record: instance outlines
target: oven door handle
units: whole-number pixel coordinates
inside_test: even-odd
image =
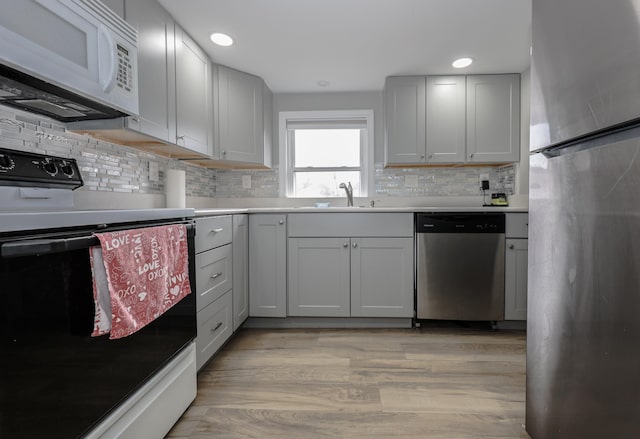
[[[87,248],[100,244],[96,236],[82,236],[80,237],[48,239],[39,239],[9,242],[3,243],[0,249],[1,258],[11,258],[59,253]]]
[[[60,253],[69,251],[85,249],[94,246],[100,245],[98,238],[93,235],[87,235],[78,237],[60,238],[32,239],[5,242],[0,245],[0,256],[3,258],[12,258]],[[187,236],[192,237],[195,233],[195,228],[193,224],[185,224],[187,231]]]

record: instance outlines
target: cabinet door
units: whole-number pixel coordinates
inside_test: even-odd
[[[212,145],[211,88],[211,64],[207,56],[197,45],[177,24],[175,30],[176,72],[176,91],[177,131],[176,144],[208,156],[212,155],[213,151]]]
[[[233,239],[232,244],[233,266],[233,330],[235,331],[247,318],[249,313],[248,278],[248,268],[249,264],[248,257],[248,217],[245,213],[240,215],[233,215]]]
[[[505,320],[526,320],[527,314],[527,296],[528,262],[528,239],[506,239],[506,245],[505,270]]]
[[[286,216],[275,214],[254,214],[249,217],[249,264],[250,268],[249,279],[249,315],[257,317],[286,317],[286,302],[287,298],[286,283]]]
[[[465,161],[466,141],[466,76],[450,76],[444,77],[436,76],[426,78],[426,145],[427,163],[461,163]]]
[[[425,163],[425,108],[426,104],[425,91],[425,76],[419,77],[391,77],[386,80],[384,95],[385,127],[385,164],[402,164]]]
[[[351,315],[361,317],[413,317],[414,313],[413,262],[413,238],[353,238],[351,252]]]
[[[156,0],[126,1],[125,17],[127,21],[138,29],[138,78],[139,100],[139,117],[129,119],[129,126],[143,133],[171,143],[176,141],[175,38],[174,22],[167,12],[162,8]]]
[[[288,282],[289,316],[344,317],[350,315],[350,271],[349,250],[350,242],[348,238],[289,238],[288,243],[289,260],[288,273]]]
[[[507,75],[476,75],[467,77],[467,147],[468,161],[472,162],[487,163],[514,162],[519,160],[520,148],[520,77],[517,73]]]
[[[218,83],[217,96],[218,139],[219,143],[220,158],[226,160],[262,164],[264,155],[263,89],[263,82],[261,78],[222,66],[218,66],[217,79]]]

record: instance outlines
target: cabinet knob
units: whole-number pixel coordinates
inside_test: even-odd
[[[284,223],[284,220],[281,219],[281,221],[280,219],[278,223],[281,225],[285,224]]]
[[[432,159],[433,158],[433,154],[429,154],[429,159]]]
[[[509,249],[513,250],[515,248],[514,244],[510,244],[508,247]]]
[[[227,153],[227,151],[222,151],[222,155],[226,155]]]
[[[469,156],[469,158],[473,158],[474,157],[474,153],[471,153]]]
[[[344,242],[343,245],[344,248],[348,248],[348,243],[346,242]]]
[[[421,159],[424,159],[425,157],[425,156],[423,153],[421,156]]]
[[[184,140],[185,138],[185,137],[183,134],[182,136],[178,136],[176,137],[177,141]]]
[[[357,243],[355,242],[353,242],[352,245],[353,248],[357,248]]]

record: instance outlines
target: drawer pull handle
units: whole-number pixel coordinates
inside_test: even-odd
[[[217,228],[212,230],[208,233],[216,233],[216,234],[221,232],[225,229],[221,228]]]
[[[219,272],[215,274],[211,276],[210,275],[210,279],[215,279],[221,276],[222,276],[223,273],[221,272]]]
[[[219,329],[222,325],[222,322],[218,322],[214,328],[210,329],[210,332],[213,333]]]

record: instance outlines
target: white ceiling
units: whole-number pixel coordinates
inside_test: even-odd
[[[528,68],[531,27],[531,0],[179,0],[159,0],[165,7],[209,55],[214,62],[261,76],[274,92],[332,92],[382,90],[385,76],[421,74],[502,73],[520,73]],[[214,45],[209,38],[211,32],[224,32],[232,36],[236,44],[227,48]],[[451,68],[451,61],[461,56],[470,56],[476,60],[472,66],[463,70]],[[329,87],[319,87],[317,81],[330,81]]]

